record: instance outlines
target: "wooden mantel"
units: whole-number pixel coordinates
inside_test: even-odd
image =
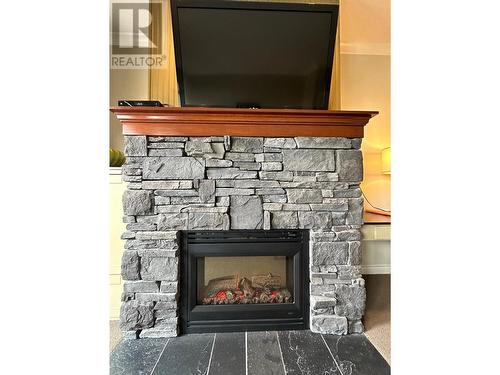
[[[271,109],[207,108],[183,107],[127,107],[115,106],[110,109],[123,124],[123,134],[128,135],[185,136],[255,136],[276,137],[299,136],[327,136],[361,138],[364,133],[364,127],[372,117],[379,113],[375,111],[347,111],[313,110]]]

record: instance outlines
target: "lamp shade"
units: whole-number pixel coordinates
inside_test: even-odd
[[[382,174],[391,174],[391,146],[387,148],[383,149],[381,153],[381,170]]]

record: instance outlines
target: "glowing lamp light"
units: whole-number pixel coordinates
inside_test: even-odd
[[[381,168],[382,174],[391,174],[391,146],[387,148],[383,149],[381,153]]]

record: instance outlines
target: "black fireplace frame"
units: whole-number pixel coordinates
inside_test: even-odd
[[[279,330],[297,330],[309,328],[309,232],[305,230],[231,230],[229,231],[181,231],[182,245],[180,261],[181,272],[180,285],[180,321],[181,333],[229,332],[240,331]],[[294,282],[293,303],[245,304],[215,305],[198,305],[196,293],[197,278],[197,258],[209,256],[261,256],[263,255],[289,256],[293,258],[293,278]]]

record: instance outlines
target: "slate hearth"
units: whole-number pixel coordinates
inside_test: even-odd
[[[110,375],[157,375],[161,374],[178,375],[195,374],[226,375],[274,375],[297,374],[364,375],[390,375],[390,368],[388,364],[364,335],[333,336],[317,334],[305,330],[299,331],[218,333],[192,334],[174,338],[165,338],[122,341],[112,353],[110,371]]]
[[[257,137],[195,137],[125,136],[125,151],[127,161],[123,168],[123,179],[129,183],[123,197],[124,221],[128,227],[122,238],[126,240],[122,263],[122,275],[125,280],[121,311],[121,328],[126,338],[145,337],[169,337],[178,335],[180,230],[237,230],[309,229],[310,329],[314,332],[329,334],[359,333],[363,331],[361,320],[365,306],[365,287],[360,273],[361,255],[360,245],[363,205],[359,184],[363,175],[360,138],[326,137],[267,138]]]

